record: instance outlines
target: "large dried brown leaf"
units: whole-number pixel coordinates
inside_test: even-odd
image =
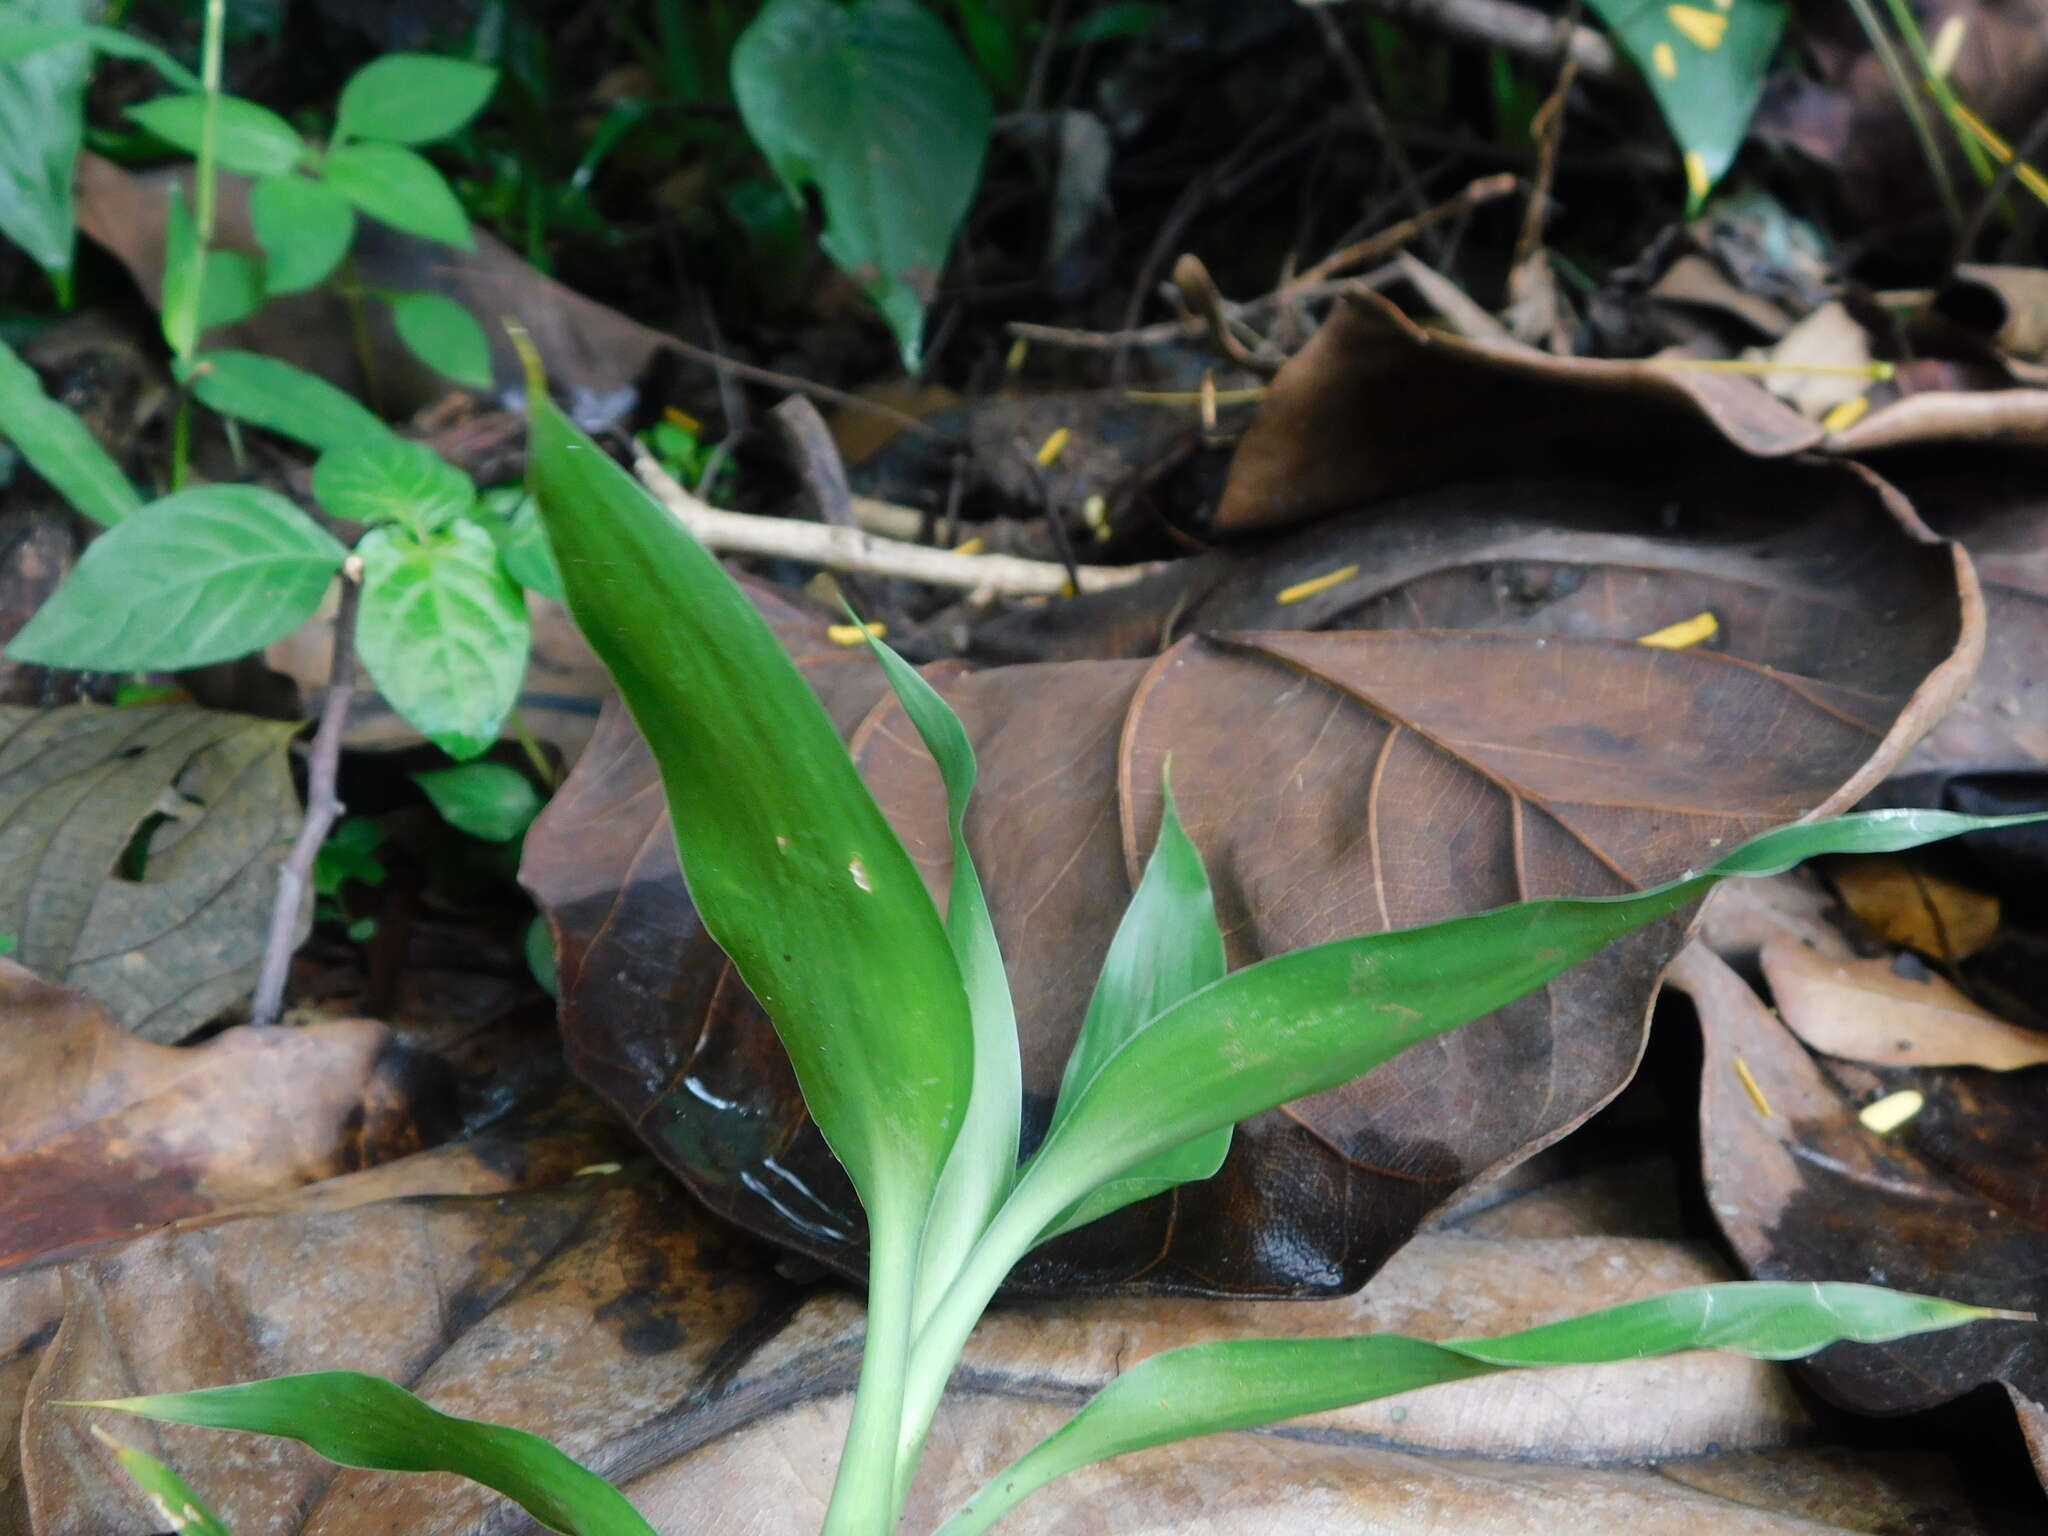
[[[1744,462],[1738,478],[1704,482],[1690,534],[1641,535],[1647,493],[1532,491],[1535,508],[1511,509],[1512,486],[1477,491],[1458,511],[1432,499],[1340,530],[1364,575],[1290,609],[1257,565],[1204,600],[1219,629],[1268,612],[1357,627],[1345,633],[1244,632],[1183,641],[1158,659],[1009,667],[939,680],[975,740],[983,781],[969,829],[1020,1006],[1028,1141],[1041,1124],[1099,963],[1157,826],[1159,769],[1170,752],[1182,814],[1212,869],[1233,964],[1319,941],[1552,893],[1614,891],[1674,875],[1760,828],[1846,805],[1871,788],[1968,675],[1978,619],[1968,572],[1853,470]],[[1248,1122],[1220,1176],[1072,1235],[1018,1272],[1025,1291],[1115,1286],[1220,1294],[1322,1294],[1355,1287],[1433,1211],[1475,1178],[1562,1135],[1615,1092],[1633,1071],[1656,978],[1680,938],[1675,924],[1635,937],[1538,994],[1350,1085]],[[576,1067],[716,1210],[849,1271],[860,1267],[858,1206],[811,1127],[768,1024],[694,920],[679,876],[651,760],[616,712],[529,838],[525,877],[553,921],[562,961],[562,1017]],[[876,670],[786,600],[759,598],[836,714],[883,805],[941,893],[949,854],[935,772],[892,705],[879,708]],[[1672,652],[1635,639],[1705,609],[1719,618],[1717,648]]]

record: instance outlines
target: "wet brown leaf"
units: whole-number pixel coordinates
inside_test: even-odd
[[[1833,960],[1795,941],[1778,940],[1763,946],[1762,967],[1782,1019],[1810,1048],[1837,1057],[1883,1067],[1971,1066],[1998,1071],[2048,1064],[2048,1036],[2012,1025],[1977,1004],[1951,982],[1916,965],[1906,971],[1888,959]]]
[[[1726,964],[1696,944],[1672,967],[1672,981],[1693,999],[1705,1039],[1701,1126],[1708,1200],[1745,1270],[1761,1279],[1856,1280],[2036,1313],[2048,1306],[2048,1208],[2041,1203],[2040,1073],[1989,1078],[1977,1072],[1826,1072]],[[2001,1321],[1946,1338],[1830,1349],[1803,1368],[1828,1397],[1860,1413],[1891,1414],[1935,1406],[1987,1382],[2005,1383],[2016,1397],[2039,1403],[2048,1390],[2039,1326]],[[1888,1138],[1860,1124],[1857,1109],[1901,1086],[1925,1092],[1928,1108]],[[1768,1106],[1767,1114],[1742,1082],[1738,1061]]]
[[[1942,705],[1967,670],[1974,619],[1948,552],[1920,540],[1853,471],[1744,462],[1745,480],[1711,482],[1692,533],[1643,536],[1643,493],[1582,494],[1579,484],[1488,488],[1455,513],[1428,499],[1304,533],[1202,599],[1205,629],[1153,661],[1082,661],[950,675],[938,681],[974,737],[983,779],[969,830],[1020,1005],[1029,1137],[1037,1133],[1100,961],[1157,824],[1160,763],[1172,752],[1181,814],[1212,869],[1232,961],[1558,891],[1615,891],[1696,866],[1750,831],[1859,798]],[[1562,1135],[1615,1092],[1633,1070],[1655,981],[1679,936],[1673,927],[1638,936],[1536,996],[1335,1091],[1248,1122],[1220,1176],[1072,1235],[1018,1272],[1024,1291],[1120,1286],[1222,1294],[1323,1294],[1355,1287],[1429,1215],[1474,1179]],[[650,759],[617,713],[528,839],[525,878],[554,923],[562,965],[564,1025],[577,1069],[716,1210],[850,1271],[860,1266],[858,1207],[812,1129],[770,1029],[689,912]],[[824,619],[757,594],[832,708],[882,803],[940,893],[949,849],[935,773],[861,657],[823,639]],[[1635,640],[1706,610],[1721,626],[1712,646],[1671,652]],[[1278,582],[1326,570],[1344,552],[1356,578],[1285,604]],[[1262,629],[1275,623],[1353,625],[1341,634]]]
[[[1826,872],[1850,911],[1876,934],[1892,944],[1914,950],[1934,960],[1950,963],[1969,958],[1989,944],[2000,926],[1999,899],[1902,860],[1885,857],[1831,860]]]

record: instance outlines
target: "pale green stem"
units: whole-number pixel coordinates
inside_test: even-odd
[[[1958,99],[1946,80],[1936,69],[1919,24],[1906,0],[1886,0],[1894,21],[1930,93],[1942,110],[1951,129],[1980,184],[1989,186],[1997,171],[1984,149],[1958,119]]]
[[[891,1536],[898,1513],[896,1466],[917,1265],[916,1221],[904,1219],[878,1202],[871,1214],[871,1243],[866,1335],[851,1421],[821,1536]]]
[[[194,288],[203,306],[207,252],[214,231],[216,206],[215,152],[224,45],[225,0],[207,0],[204,18],[202,72],[203,105],[200,143],[195,172],[194,205],[196,236]],[[176,490],[184,485],[189,469],[191,404],[189,394],[181,393],[173,438],[172,487]]]

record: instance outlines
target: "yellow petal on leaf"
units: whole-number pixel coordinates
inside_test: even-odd
[[[1924,1094],[1914,1090],[1902,1090],[1885,1096],[1864,1107],[1857,1117],[1867,1129],[1878,1135],[1889,1135],[1920,1113],[1925,1103]]]
[[[1718,618],[1710,611],[1704,611],[1694,617],[1662,628],[1640,638],[1638,644],[1665,649],[1685,649],[1712,638],[1719,633]]]
[[[886,632],[886,626],[879,622],[869,622],[864,625],[846,624],[835,624],[827,627],[827,637],[834,644],[848,647],[864,643],[866,637],[882,638]]]
[[[1675,51],[1668,41],[1658,41],[1652,51],[1653,68],[1660,77],[1668,80],[1676,77],[1678,69]]]
[[[1666,6],[1665,14],[1675,28],[1690,42],[1704,50],[1715,50],[1723,41],[1730,21],[1726,14],[1690,5],[1675,4]]]
[[[1358,573],[1359,567],[1355,564],[1350,564],[1320,576],[1289,586],[1277,594],[1275,600],[1280,605],[1292,604],[1354,578]]]

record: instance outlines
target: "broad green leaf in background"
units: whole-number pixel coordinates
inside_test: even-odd
[[[892,1507],[902,1383],[912,1333],[918,1238],[969,1098],[975,1052],[969,1003],[948,938],[921,877],[854,767],[828,715],[768,626],[711,555],[551,402],[536,360],[529,357],[530,475],[576,622],[610,672],[660,766],[685,879],[699,916],[775,1024],[816,1127],[846,1169],[870,1219],[870,1288],[861,1380],[829,1517]]]
[[[2011,1314],[1859,1284],[1732,1283],[1693,1288],[1497,1337],[1438,1344],[1402,1335],[1229,1341],[1191,1346],[1152,1356],[1118,1376],[1055,1433],[996,1476],[937,1535],[976,1536],[1039,1487],[1079,1467],[1146,1448],[1222,1431],[1249,1428],[1512,1368],[1612,1362],[1710,1348],[1772,1361],[1802,1357],[1836,1341],[1880,1342]]]
[[[463,764],[451,768],[414,773],[412,777],[447,822],[460,831],[486,841],[507,842],[520,836],[539,812],[543,801],[528,776],[505,764],[483,761]]]
[[[256,177],[288,173],[304,159],[307,146],[298,133],[280,116],[266,108],[241,98],[224,95],[217,97],[214,151],[219,166],[242,175]],[[193,156],[200,154],[206,95],[186,94],[163,97],[129,108],[128,115],[149,132]]]
[[[482,109],[496,85],[497,73],[493,69],[457,59],[414,53],[394,53],[381,56],[357,72],[345,85],[339,101],[336,129],[338,138],[365,138],[410,145],[439,139],[457,131]]]
[[[74,571],[6,647],[11,658],[84,671],[177,670],[231,660],[259,650],[311,617],[347,552],[288,499],[257,486],[211,485],[179,492],[148,505],[89,544]]]
[[[126,1473],[147,1496],[159,1521],[178,1536],[231,1536],[230,1532],[172,1469],[158,1459],[120,1441],[94,1425],[94,1433],[110,1450]]]
[[[313,496],[331,516],[369,525],[398,521],[418,535],[426,535],[467,511],[476,495],[469,477],[425,445],[386,432],[351,441],[324,452],[315,465],[312,480]]]
[[[258,260],[244,253],[224,250],[212,250],[207,253],[199,303],[198,330],[201,335],[214,328],[235,323],[260,309],[266,297],[263,266]]]
[[[83,138],[85,93],[91,66],[91,48],[73,41],[0,62],[0,234],[22,248],[37,265],[54,274],[69,274],[74,244],[73,170]],[[87,20],[87,0],[11,0],[0,33],[42,25],[79,26]]]
[[[0,435],[13,443],[27,461],[78,513],[105,527],[118,523],[143,505],[140,494],[75,413],[47,396],[35,371],[0,340]]]
[[[404,719],[459,761],[477,756],[497,741],[503,722],[515,702],[528,659],[530,625],[522,591],[505,573],[490,535],[470,521],[457,520],[421,539],[389,526],[373,529],[356,548],[365,566],[357,636],[358,653],[383,696]]]
[[[265,285],[272,293],[292,293],[310,289],[325,281],[346,255],[354,235],[354,214],[348,202],[325,184],[298,175],[275,175],[258,179],[251,192],[249,208],[253,230],[267,257]]]
[[[416,356],[447,378],[476,389],[487,389],[493,381],[489,344],[481,326],[464,306],[452,299],[430,291],[395,294],[390,300],[393,318],[399,336]]]
[[[957,714],[915,669],[868,631],[862,629],[899,702],[939,768],[946,791],[952,847],[952,870],[945,926],[969,1000],[974,1049],[973,1083],[967,1110],[934,1197],[922,1241],[918,1287],[921,1313],[928,1308],[954,1275],[1012,1184],[1018,1162],[1022,1093],[1020,1050],[1012,994],[984,894],[965,836],[965,822],[977,774],[973,747]]]
[[[657,1536],[620,1492],[540,1437],[511,1427],[442,1414],[389,1380],[352,1372],[320,1372],[189,1392],[69,1405],[113,1409],[163,1421],[292,1438],[343,1466],[405,1472],[452,1472],[505,1494],[545,1527],[572,1536]]]
[[[351,442],[389,435],[389,428],[351,395],[315,375],[257,352],[223,350],[203,353],[176,367],[173,371],[203,404],[222,414],[292,439],[323,452]]]
[[[1688,212],[1696,212],[1732,163],[1760,98],[1769,64],[1787,23],[1789,8],[1779,0],[1716,0],[1712,3],[1664,3],[1660,0],[1589,0],[1590,7],[1605,23],[1645,77],[1682,154],[1688,188]]]
[[[466,250],[474,249],[474,240],[467,217],[449,185],[428,161],[410,150],[392,144],[363,142],[347,144],[330,152],[321,166],[324,182],[367,215],[395,228]]]
[[[1105,1060],[1167,1008],[1222,977],[1226,969],[1225,950],[1201,856],[1179,822],[1169,785],[1163,785],[1162,822],[1154,850],[1105,959],[1087,1014],[1066,1066],[1051,1123],[1056,1128],[1081,1099]],[[1087,1195],[1057,1219],[1042,1236],[1045,1240],[1180,1184],[1212,1177],[1228,1154],[1233,1129],[1227,1125],[1150,1158]]]
[[[875,299],[895,332],[907,368],[918,367],[923,317],[977,184],[989,137],[991,110],[987,89],[936,15],[914,0],[769,0],[732,51],[733,92],[746,127],[794,199],[805,185],[815,186],[823,202],[825,250]]]

